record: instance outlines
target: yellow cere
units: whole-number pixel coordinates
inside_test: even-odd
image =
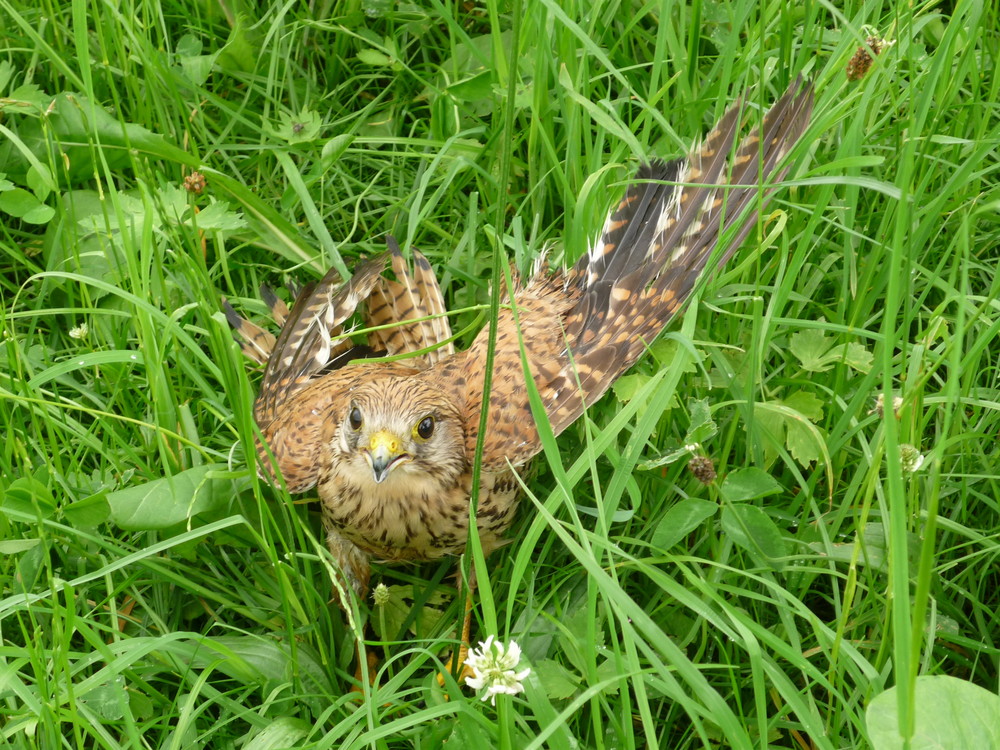
[[[371,436],[369,446],[370,451],[374,453],[380,448],[384,449],[391,455],[398,455],[401,449],[400,440],[393,434],[385,430],[380,430],[375,432]]]

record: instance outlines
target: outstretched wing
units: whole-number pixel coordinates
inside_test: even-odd
[[[623,371],[632,365],[683,305],[714,255],[716,267],[721,267],[739,247],[768,203],[788,167],[780,168],[784,157],[800,138],[809,122],[813,102],[812,87],[798,78],[764,116],[761,126],[753,130],[741,143],[730,160],[742,110],[739,104],[730,109],[705,139],[687,158],[668,163],[655,162],[640,169],[638,183],[630,187],[590,253],[577,266],[587,268],[580,301],[565,319],[566,342],[562,371],[542,395],[557,435],[582,414],[583,408],[597,400]]]
[[[282,405],[318,375],[338,368],[352,360],[370,356],[371,349],[354,345],[344,325],[375,287],[385,266],[386,258],[385,254],[359,264],[349,282],[341,283],[337,270],[331,269],[316,285],[309,285],[301,291],[290,311],[268,290],[261,290],[276,321],[284,323],[277,340],[269,333],[239,316],[228,303],[224,302],[228,321],[243,339],[242,348],[250,358],[266,365],[254,411],[255,419],[262,428],[274,419]]]
[[[646,164],[606,222],[597,242],[567,275],[534,278],[515,294],[512,311],[503,312],[499,325],[486,452],[487,461],[521,463],[539,451],[521,372],[521,346],[526,352],[529,368],[556,435],[570,425],[630,367],[684,304],[713,255],[720,266],[730,257],[755,223],[759,209],[765,207],[783,174],[782,159],[803,134],[810,118],[813,100],[812,87],[798,78],[765,115],[762,123],[733,150],[742,114],[739,104],[728,111],[700,145],[684,159]],[[485,356],[485,336],[480,336],[470,349],[462,377],[469,381],[469,409],[479,415],[474,405]]]

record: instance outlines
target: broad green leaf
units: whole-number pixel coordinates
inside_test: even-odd
[[[167,640],[160,638],[149,638],[155,645],[156,650],[169,654],[195,669],[214,668],[242,683],[257,684],[280,682],[290,679],[293,672],[307,685],[311,683],[330,691],[329,677],[324,667],[319,664],[305,645],[301,644],[294,651],[296,659],[292,661],[292,652],[286,644],[261,637],[246,635],[229,635],[212,637],[195,635],[189,638]],[[128,642],[136,648],[144,638],[133,638]]]
[[[745,502],[783,491],[781,485],[768,473],[758,468],[749,467],[730,472],[721,485],[720,491],[724,499],[730,503]]]
[[[412,596],[412,586],[404,586],[399,585],[388,587],[390,594],[389,600],[381,606],[372,606],[369,621],[374,633],[382,640],[389,640],[394,639],[399,635],[405,621],[409,614],[412,602],[407,599]]]
[[[202,53],[203,49],[203,44],[199,36],[191,33],[187,33],[180,36],[175,43],[175,54],[182,57],[198,55]]]
[[[644,386],[651,380],[651,376],[643,373],[633,373],[635,374],[626,375],[616,380],[612,387],[616,398],[623,403],[627,403],[636,397]]]
[[[807,465],[811,462],[826,459],[823,432],[810,423],[823,418],[823,402],[813,394],[805,391],[798,391],[784,398],[755,404],[754,423],[757,428],[766,433],[769,439],[765,441],[764,450],[769,464],[777,455],[777,446],[783,444],[800,464]]]
[[[42,163],[30,167],[26,176],[28,186],[40,201],[44,201],[51,192],[56,189],[56,184],[53,178],[49,167]]]
[[[807,545],[816,552],[839,562],[848,563],[871,567],[883,573],[888,573],[888,547],[884,525],[879,522],[871,522],[864,525],[863,529],[856,530],[854,541],[826,545],[820,542],[811,542]],[[918,565],[921,552],[921,538],[909,530],[905,536],[907,556],[910,566]]]
[[[768,466],[777,458],[779,447],[784,445],[786,431],[784,417],[779,413],[760,404],[755,404],[753,420],[754,427],[759,433],[763,433],[760,440]]]
[[[637,398],[641,398],[644,405],[652,398],[653,392],[645,389],[654,376],[644,373],[634,373],[620,378],[614,383],[613,388],[616,397],[623,403],[627,403]],[[666,410],[674,409],[678,404],[675,394],[668,402]]]
[[[108,493],[107,500],[111,510],[111,520],[123,529],[134,530],[163,529],[185,521],[200,513],[221,507],[230,502],[236,492],[232,476],[227,472],[224,464],[199,466],[140,485]]]
[[[134,717],[144,721],[152,718],[156,710],[152,701],[146,694],[137,689],[133,689],[128,692],[129,707],[131,712]]]
[[[818,398],[814,393],[799,390],[781,399],[781,402],[786,406],[800,413],[812,421],[816,422],[823,418],[823,401]]]
[[[375,49],[367,48],[358,52],[356,56],[362,62],[369,65],[384,67],[390,66],[392,59],[387,55]]]
[[[313,729],[311,724],[300,718],[280,716],[271,720],[259,731],[253,729],[252,737],[245,743],[238,743],[244,750],[283,750],[290,748],[299,747]]]
[[[31,224],[44,224],[51,220],[55,213],[54,209],[40,201],[33,193],[21,188],[0,192],[0,211]]]
[[[491,71],[484,71],[479,74],[453,84],[446,89],[449,94],[460,101],[475,101],[490,98],[493,92],[493,76]]]
[[[863,345],[857,342],[850,342],[844,345],[844,351],[843,356],[844,362],[856,370],[862,373],[866,373],[870,372],[873,362],[873,354],[866,349]]]
[[[442,741],[433,745],[433,747],[450,748],[497,748],[496,732],[491,723],[485,725],[472,719],[471,712],[465,712],[459,712],[453,720],[453,728],[450,734]],[[523,746],[522,743],[516,743],[514,747]]]
[[[208,78],[215,63],[218,53],[202,54],[203,46],[201,39],[193,34],[184,34],[178,40],[175,46],[175,54],[180,63],[183,74],[190,82],[197,86],[203,85]]]
[[[36,537],[31,539],[13,539],[0,541],[0,555],[14,555],[19,554],[33,548],[39,544],[41,540]]]
[[[225,45],[218,53],[218,61],[219,65],[231,71],[243,73],[253,72],[257,66],[261,45],[260,32],[253,25],[253,19],[249,19],[244,11],[235,15],[235,20]]]
[[[769,516],[761,509],[754,505],[741,503],[723,506],[721,517],[721,525],[724,532],[737,545],[746,550],[759,561],[777,570],[783,569],[784,565],[783,559],[787,554],[787,544],[781,532]]]
[[[819,421],[823,416],[823,402],[813,394],[803,391],[798,391],[782,399],[785,406],[797,413],[785,415],[786,445],[793,457],[802,465],[807,465],[813,461],[819,461],[822,457],[822,444],[817,429],[800,416],[801,415],[812,421]]]
[[[820,554],[842,563],[852,563],[869,566],[884,573],[888,572],[887,562],[888,558],[884,528],[881,523],[867,523],[862,531],[855,533],[855,541],[834,543],[828,546],[820,542],[810,542],[808,546]]]
[[[59,157],[61,163],[66,165],[66,175],[72,185],[91,178],[104,167],[95,161],[93,149],[98,146],[103,152],[103,161],[110,170],[124,170],[131,167],[134,151],[192,167],[198,166],[198,159],[168,142],[164,137],[138,125],[125,123],[82,95],[62,93],[53,98],[47,110],[45,125],[37,118],[23,118],[19,121],[16,134],[25,150],[34,156],[35,162],[48,162],[51,152]],[[0,162],[16,182],[26,181],[29,168],[34,165],[25,153],[8,141],[0,141]]]
[[[207,81],[218,58],[218,53],[211,54],[181,57],[180,62],[181,69],[185,78],[196,86],[201,86]]]
[[[803,466],[807,465],[814,461],[819,461],[822,456],[821,446],[814,433],[807,423],[793,419],[785,419],[786,435],[786,446],[793,457]]]
[[[231,232],[246,228],[247,223],[240,212],[232,210],[228,203],[220,201],[214,201],[193,216],[193,222],[199,229],[223,232]]]
[[[800,360],[804,370],[815,372],[822,372],[841,362],[860,372],[865,373],[870,371],[873,359],[873,355],[857,342],[835,345],[836,338],[824,335],[820,329],[806,329],[790,336],[789,350]]]
[[[711,416],[708,399],[693,399],[688,402],[690,414],[690,424],[685,437],[685,443],[689,445],[702,443],[713,437],[717,432],[717,426]]]
[[[98,193],[92,189],[66,192],[62,198],[63,211],[46,229],[43,245],[43,253],[48,271],[64,272],[69,271],[97,280],[115,282],[118,277],[118,270],[123,264],[117,244],[108,241],[107,232],[99,230],[93,217],[103,217],[103,204]],[[64,280],[46,276],[42,286],[43,294],[49,294],[53,288],[69,283]],[[93,286],[90,293],[95,300],[105,296],[107,291]]]
[[[54,217],[56,212],[54,208],[43,203],[39,203],[20,218],[26,223],[37,225],[41,225],[49,223]]]
[[[535,673],[550,700],[559,700],[568,698],[574,695],[578,690],[581,680],[580,676],[567,668],[560,663],[550,659],[544,659],[533,665]]]
[[[302,143],[311,141],[319,137],[322,127],[322,119],[317,111],[304,107],[298,114],[293,115],[286,112],[280,115],[280,124],[273,131],[275,135],[291,143]]]
[[[107,682],[102,683],[75,698],[78,701],[103,719],[110,721],[119,721],[124,715],[124,711],[127,703],[125,679],[120,673]]]
[[[30,83],[18,86],[8,93],[7,89],[11,83],[15,73],[21,72],[23,77],[30,77],[30,74],[20,68],[16,68],[7,60],[1,60],[0,65],[0,111],[7,110],[15,112],[19,110],[41,112],[51,98],[44,93],[37,85]]]
[[[327,169],[340,158],[355,139],[356,135],[344,133],[336,136],[327,141],[322,148],[320,166],[325,170]]]
[[[696,498],[688,498],[679,501],[670,508],[657,525],[650,540],[652,546],[657,549],[666,551],[672,548],[691,532],[698,528],[718,511],[718,505],[712,501]]]
[[[391,640],[401,636],[405,637],[407,633],[423,637],[435,630],[444,613],[442,606],[447,604],[448,598],[444,593],[439,591],[432,594],[426,601],[422,600],[418,607],[416,604],[412,585],[393,585],[387,587],[390,595],[387,603],[381,606],[371,606],[370,625],[382,640]],[[409,619],[409,625],[406,632],[401,632],[404,625]]]
[[[909,745],[910,750],[1000,750],[1000,696],[971,682],[947,675],[925,675],[916,678],[913,708],[914,732]],[[897,687],[892,687],[876,696],[870,703],[866,711],[866,723],[873,750],[902,750],[904,744],[899,724]]]
[[[659,337],[649,348],[650,353],[662,367],[672,363],[678,358],[678,354],[681,344],[677,338],[667,337]],[[687,355],[681,368],[682,373],[698,373],[697,360]],[[701,359],[704,359],[704,354],[701,350],[695,349]],[[691,351],[685,348],[686,353]]]
[[[623,676],[623,666],[620,661],[616,656],[611,656],[597,665],[596,674],[597,682],[611,681],[600,690],[604,694],[617,695],[622,682],[627,680]]]
[[[69,523],[76,529],[93,529],[109,519],[111,511],[105,493],[102,492],[71,503],[63,508],[63,513]]]
[[[0,511],[12,511],[34,517],[49,518],[54,515],[56,508],[55,499],[47,485],[32,477],[20,477],[9,484],[6,489],[0,502]]]
[[[562,621],[565,627],[565,632],[560,632],[557,637],[565,655],[577,672],[583,675],[586,671],[588,662],[595,649],[600,650],[605,644],[604,630],[601,626],[601,617],[595,624],[592,612],[585,603],[581,602],[574,609],[563,616]]]
[[[804,370],[819,372],[829,369],[829,365],[824,364],[823,357],[834,342],[834,338],[825,336],[820,329],[805,329],[792,335],[789,341],[789,349],[794,356],[799,359]]]
[[[52,98],[35,84],[25,84],[15,89],[6,100],[0,105],[0,109],[19,109],[39,113],[43,112],[50,102]]]

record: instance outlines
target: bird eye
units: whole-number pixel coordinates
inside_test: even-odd
[[[435,419],[431,416],[425,416],[418,424],[415,431],[418,437],[423,440],[429,439],[433,433],[435,425]]]
[[[361,412],[358,407],[352,407],[349,414],[349,423],[351,428],[355,431],[361,430],[363,420]]]

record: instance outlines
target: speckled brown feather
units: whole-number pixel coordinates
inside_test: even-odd
[[[222,306],[227,319],[230,325],[239,335],[239,344],[245,356],[260,365],[266,365],[277,341],[273,334],[239,315],[230,304],[227,299],[222,299]]]
[[[411,271],[395,239],[390,236],[387,240],[392,267],[396,280],[381,278],[373,288],[367,302],[366,327],[392,326],[368,333],[369,345],[374,349],[383,349],[390,355],[409,353],[434,347],[432,350],[409,362],[418,366],[429,366],[454,353],[454,345],[450,342],[451,332],[440,287],[428,261],[419,251],[413,250],[413,270]]]
[[[320,373],[341,367],[351,360],[364,357],[367,353],[356,352],[353,341],[342,326],[355,312],[359,305],[379,282],[387,257],[381,255],[358,265],[350,281],[341,285],[339,275],[334,268],[313,287],[308,287],[301,292],[287,317],[267,364],[255,408],[255,417],[260,425],[266,424],[278,414],[283,404]]]
[[[484,331],[466,351],[456,353],[449,344],[402,361],[346,363],[379,349],[394,354],[421,352],[451,338],[440,289],[426,259],[414,250],[412,271],[392,238],[388,244],[395,280],[382,277],[386,257],[360,264],[349,283],[338,286],[332,272],[311,291],[303,292],[288,313],[269,301],[274,318],[288,318],[277,340],[227,309],[227,316],[245,340],[248,356],[268,361],[254,415],[289,490],[297,493],[318,486],[330,548],[351,585],[363,596],[369,581],[368,558],[398,561],[430,559],[461,553],[467,540],[472,457],[476,444],[488,340]],[[522,350],[556,435],[566,428],[626,370],[681,308],[711,259],[723,264],[750,230],[783,174],[782,158],[804,133],[812,108],[812,88],[797,79],[764,117],[763,124],[734,149],[744,107],[732,107],[687,159],[645,165],[609,217],[592,249],[569,271],[551,273],[542,265],[525,281],[518,281],[499,318],[477,519],[484,552],[499,547],[516,508],[517,481],[509,466],[527,463],[540,449],[524,379]],[[342,327],[363,301],[367,326],[400,325],[369,333],[367,349],[355,345]],[[375,479],[375,445],[392,445],[400,467]],[[417,434],[428,419],[434,428],[427,437]]]
[[[740,106],[731,108],[716,127],[686,159],[669,163],[655,162],[642,168],[638,176],[646,182],[631,186],[606,225],[599,240],[570,277],[579,278],[586,263],[586,280],[580,302],[566,315],[562,367],[552,380],[536,381],[556,435],[566,428],[626,370],[632,365],[686,301],[718,245],[735,226],[735,239],[741,241],[754,225],[757,215],[746,210],[757,201],[765,208],[773,188],[763,191],[757,185],[781,179],[785,172],[775,172],[786,152],[800,139],[811,115],[812,88],[798,79],[764,117],[765,146],[761,148],[756,128],[737,148],[732,169],[727,174],[727,159],[733,147],[739,121]],[[718,254],[717,265],[722,265],[737,248],[730,243]]]
[[[278,297],[271,288],[266,285],[261,285],[260,290],[261,298],[268,307],[273,321],[280,327],[284,326],[290,312],[285,302]],[[292,290],[293,299],[298,298],[298,291]]]

